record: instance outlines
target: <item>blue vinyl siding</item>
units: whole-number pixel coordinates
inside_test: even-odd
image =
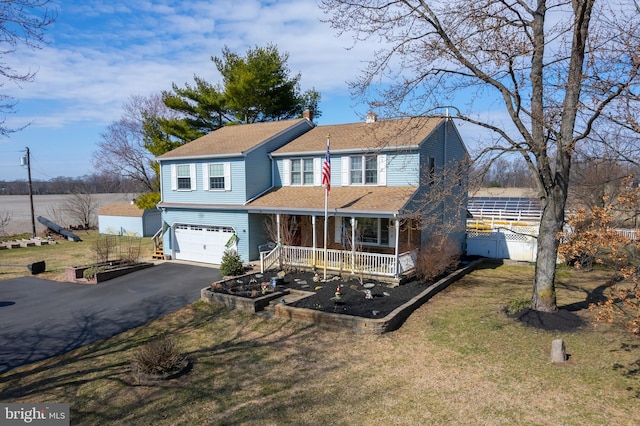
[[[279,157],[279,158],[273,160],[274,173],[273,180],[274,187],[282,187],[283,185],[283,163],[284,159]]]
[[[417,186],[419,181],[419,167],[420,155],[416,150],[412,152],[394,153],[385,153],[387,160],[386,186]],[[340,155],[331,155],[331,184],[333,187],[342,186],[342,156],[349,156],[349,154],[344,154]],[[283,186],[284,178],[284,168],[283,163],[285,158],[279,157],[274,160],[275,167],[274,186],[279,187]],[[321,158],[319,157],[298,157],[287,157],[287,159],[302,158]]]
[[[386,161],[387,171],[386,176],[387,182],[387,186],[417,186],[419,182],[419,163],[420,157],[417,151],[412,152],[392,153],[386,153]]]
[[[245,164],[242,158],[231,158],[229,159],[191,160],[167,161],[162,162],[161,176],[162,182],[162,202],[175,203],[210,204],[241,204],[246,201],[245,172]],[[203,164],[212,163],[223,163],[226,162],[230,163],[231,181],[231,191],[206,191],[203,172]],[[171,164],[195,164],[196,185],[193,191],[172,190]]]
[[[249,214],[249,227],[248,231],[249,237],[249,257],[251,260],[255,260],[259,259],[259,253],[258,246],[269,242],[265,229],[264,223],[268,216],[264,214]]]
[[[413,200],[418,203],[429,190],[428,179],[429,158],[433,157],[435,160],[436,173],[441,173],[445,164],[455,164],[465,159],[467,153],[457,131],[455,130],[453,123],[445,123],[445,125],[439,127],[435,133],[421,145],[420,152],[420,172],[422,185]],[[458,214],[460,222],[459,227],[460,231],[451,233],[448,237],[462,245],[466,236],[465,230],[466,226],[466,199],[462,202],[456,200],[459,204],[459,209]],[[456,215],[452,212],[446,213],[443,209],[439,209],[431,214],[441,216],[447,213],[448,217],[443,217],[443,220],[448,221]],[[421,234],[423,242],[429,234],[429,229],[422,229]],[[406,210],[411,211],[418,207],[414,204],[410,203]],[[465,187],[460,187],[462,191]]]
[[[246,180],[246,188],[247,200],[255,197],[268,189],[272,186],[272,163],[269,154],[308,131],[312,128],[310,123],[303,121],[274,138],[268,142],[261,145],[248,153],[246,157],[246,169],[249,174]],[[281,186],[281,184],[274,184],[274,186]]]
[[[218,226],[226,226],[234,228],[239,239],[237,245],[238,249],[238,253],[241,257],[243,262],[247,262],[250,260],[249,253],[249,243],[248,238],[249,230],[248,213],[240,211],[227,211],[223,212],[198,209],[167,209],[163,214],[163,218],[170,226],[176,223]],[[171,232],[166,232],[163,237],[163,249],[165,254],[171,254],[172,250]]]

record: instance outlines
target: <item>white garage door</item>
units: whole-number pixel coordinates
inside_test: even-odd
[[[227,248],[227,244],[231,239],[235,233],[234,228],[222,226],[190,225],[182,224],[175,226],[175,258],[181,260],[186,260],[198,262],[220,264],[224,252]],[[229,245],[229,249],[237,249],[235,243]]]

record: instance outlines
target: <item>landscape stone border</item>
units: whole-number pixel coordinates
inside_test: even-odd
[[[229,309],[236,309],[247,312],[254,313],[264,310],[265,307],[269,305],[272,300],[277,299],[289,294],[290,290],[284,290],[272,292],[257,298],[250,298],[212,291],[211,287],[206,287],[201,290],[201,300],[211,303],[217,302],[222,304]]]
[[[401,326],[411,313],[440,291],[476,268],[484,259],[473,261],[429,286],[425,290],[394,310],[383,318],[366,318],[349,315],[324,312],[312,309],[295,307],[282,303],[277,303],[274,308],[274,315],[292,320],[311,322],[322,327],[343,329],[347,328],[366,334],[381,334],[395,330]],[[288,290],[271,293],[262,297],[253,299],[213,291],[210,286],[201,290],[201,299],[210,303],[218,302],[231,309],[237,309],[253,313],[263,310],[273,300],[289,294]]]
[[[68,282],[84,284],[97,284],[124,275],[154,266],[155,264],[151,262],[140,262],[130,265],[124,265],[120,267],[116,267],[102,271],[96,273],[95,277],[92,279],[87,279],[83,278],[84,272],[87,269],[91,268],[91,266],[69,266],[65,268],[66,280]]]
[[[483,260],[476,260],[457,270],[428,287],[422,292],[394,310],[383,318],[367,318],[319,311],[306,308],[298,308],[282,304],[277,304],[274,311],[276,316],[293,320],[308,321],[324,327],[344,329],[349,328],[357,332],[368,334],[381,334],[395,330],[401,326],[411,313],[440,291],[476,268]]]

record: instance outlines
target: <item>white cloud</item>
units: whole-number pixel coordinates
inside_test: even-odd
[[[5,93],[27,102],[42,101],[38,113],[22,109],[11,120],[35,121],[37,126],[62,126],[88,121],[107,123],[117,118],[122,104],[133,94],[148,94],[170,89],[172,81],[179,85],[193,81],[194,74],[213,82],[219,81],[219,76],[210,58],[220,55],[224,45],[241,54],[252,47],[274,43],[280,51],[290,53],[288,64],[292,73],[301,73],[303,89],[314,88],[327,98],[347,92],[345,81],[355,78],[363,60],[370,56],[374,46],[363,44],[348,52],[344,46],[350,42],[348,38],[337,39],[329,25],[320,21],[321,13],[313,0],[301,1],[283,1],[265,5],[257,1],[186,2],[176,6],[171,2],[156,1],[138,2],[109,2],[93,1],[80,6],[62,1],[57,22],[50,30],[53,42],[40,50],[19,52],[10,59],[16,64],[38,70],[36,81],[22,86],[7,85]],[[51,105],[51,111],[46,111],[47,104]]]

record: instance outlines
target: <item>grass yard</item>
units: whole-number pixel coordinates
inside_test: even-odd
[[[508,318],[503,312],[504,306],[530,297],[533,267],[504,266],[478,268],[416,310],[398,331],[382,335],[355,335],[348,331],[328,331],[310,325],[242,313],[199,302],[148,325],[54,359],[21,368],[0,376],[0,400],[4,402],[70,402],[72,424],[224,425],[237,424],[262,425],[365,425],[474,424],[509,425],[632,425],[640,418],[640,341],[617,327],[605,325],[569,332],[555,333],[529,328]],[[174,335],[193,364],[187,375],[152,386],[135,385],[130,374],[130,363],[136,348],[150,339],[163,334]],[[581,306],[587,293],[607,282],[605,272],[585,273],[563,270],[559,271],[558,298],[560,305]],[[550,342],[557,337],[565,340],[569,361],[558,366],[550,363]],[[586,320],[592,314],[586,309],[576,312]]]
[[[96,262],[96,254],[94,248],[99,235],[97,229],[87,231],[72,231],[83,240],[79,242],[74,242],[61,238],[57,239],[55,244],[49,245],[0,250],[0,281],[1,280],[30,275],[27,265],[44,260],[46,264],[46,271],[36,276],[40,278],[61,281],[65,281],[65,267],[74,265],[81,266],[92,264]],[[150,260],[153,250],[153,242],[151,238],[141,238],[141,260]],[[13,239],[28,238],[28,234],[23,236],[13,237]],[[16,266],[1,266],[2,265],[18,265]]]

